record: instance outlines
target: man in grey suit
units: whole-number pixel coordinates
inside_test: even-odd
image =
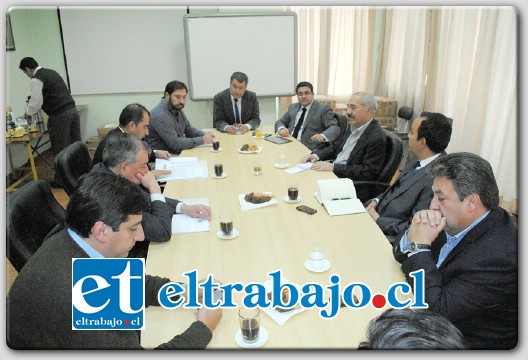
[[[296,93],[299,101],[289,106],[288,110],[275,124],[275,130],[281,137],[287,137],[291,135],[302,143],[311,150],[315,150],[321,144],[332,142],[340,135],[340,127],[332,109],[329,105],[323,104],[314,99],[313,85],[308,82],[300,82],[296,87]]]
[[[226,89],[215,95],[214,99],[213,116],[213,125],[217,130],[231,134],[242,134],[258,127],[261,123],[259,111],[259,105],[257,97],[255,93],[247,90],[248,79],[247,75],[241,72],[234,72],[230,79],[230,88]]]
[[[405,168],[392,186],[372,200],[367,207],[367,211],[376,222],[391,243],[399,240],[406,229],[415,213],[421,210],[428,209],[433,196],[432,187],[433,179],[426,174],[426,168],[439,157],[443,157],[450,140],[452,128],[446,117],[442,114],[438,113],[423,112],[413,123],[409,136],[409,149],[418,160],[410,164]]]

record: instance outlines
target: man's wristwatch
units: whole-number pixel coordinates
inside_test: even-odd
[[[408,250],[405,252],[406,254],[412,252],[414,252],[418,250],[422,250],[426,249],[429,250],[431,249],[431,245],[427,244],[423,244],[410,241],[409,244]]]

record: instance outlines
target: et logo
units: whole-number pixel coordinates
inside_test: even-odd
[[[72,330],[144,330],[144,290],[145,286],[144,265],[144,259],[140,258],[136,259],[90,258],[77,258],[72,260]]]

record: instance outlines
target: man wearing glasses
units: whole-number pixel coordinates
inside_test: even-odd
[[[314,150],[328,144],[338,137],[340,133],[340,128],[337,120],[331,107],[314,100],[313,85],[308,82],[300,82],[296,87],[296,92],[298,99],[298,103],[291,104],[288,110],[275,124],[275,129],[278,134],[283,137],[293,136],[311,150]]]

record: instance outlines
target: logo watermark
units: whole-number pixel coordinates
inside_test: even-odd
[[[91,259],[81,258],[72,260],[72,330],[144,330],[144,259]]]

